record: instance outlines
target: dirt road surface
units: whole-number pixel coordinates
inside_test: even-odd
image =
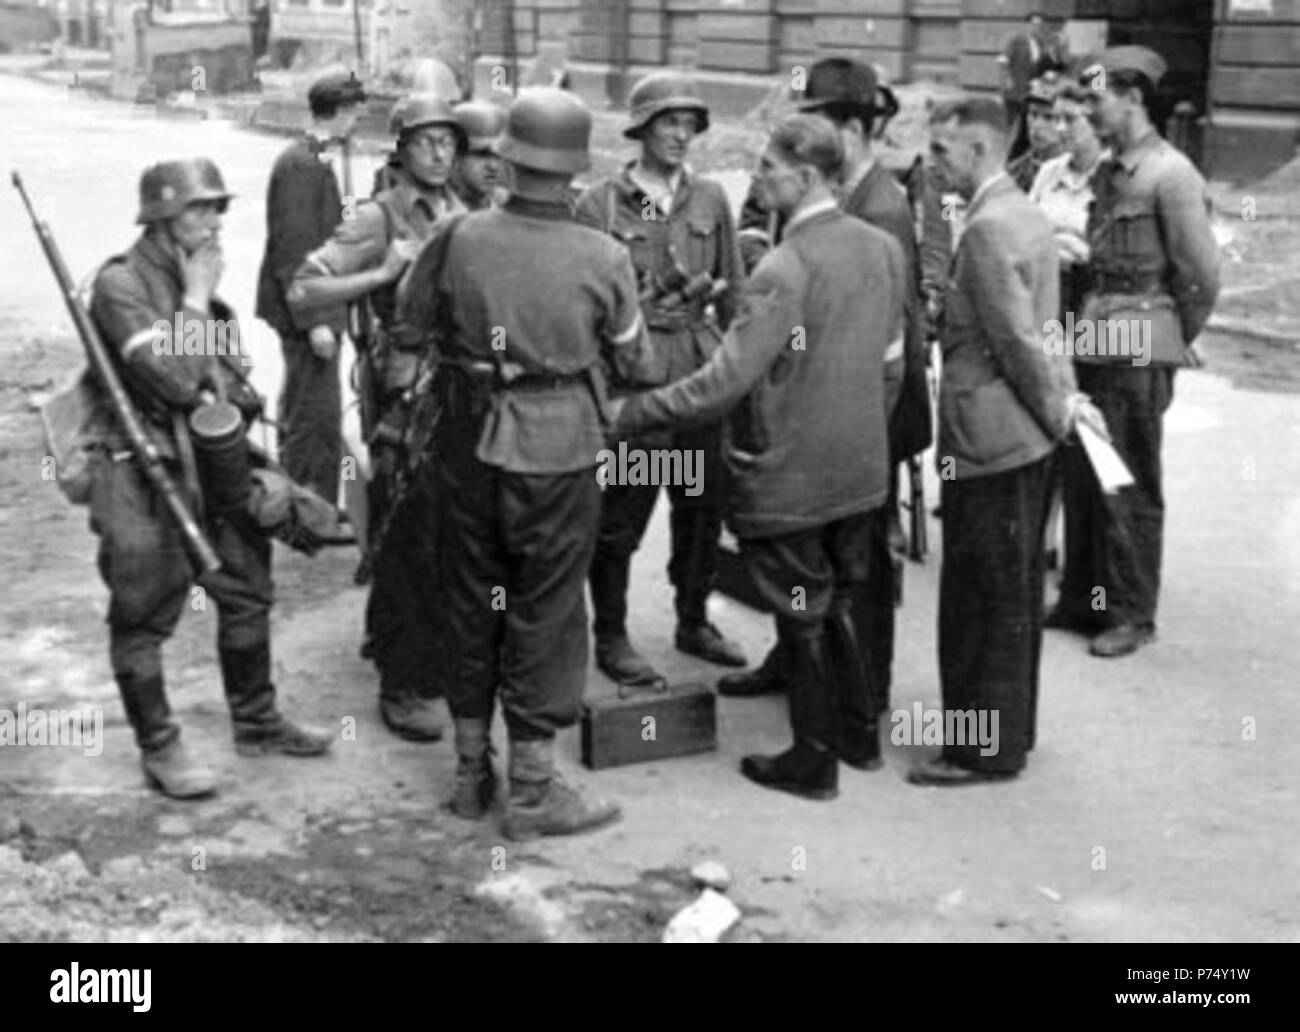
[[[107,663],[104,589],[95,572],[85,509],[72,508],[41,474],[44,450],[33,404],[76,364],[79,347],[13,190],[0,191],[0,664],[0,708],[103,710],[104,748],[0,745],[0,939],[657,940],[672,913],[695,896],[687,870],[703,858],[726,863],[742,918],[729,940],[1300,940],[1300,699],[1296,679],[1300,589],[1300,460],[1295,354],[1244,349],[1225,337],[1203,340],[1208,369],[1180,375],[1165,448],[1169,518],[1159,642],[1122,662],[1091,659],[1081,638],[1050,632],[1045,643],[1038,745],[1026,775],[1012,783],[949,792],[909,787],[902,774],[931,748],[889,744],[885,769],[867,775],[844,768],[837,802],[810,804],[753,787],[735,771],[741,754],[785,747],[788,729],[781,699],[720,700],[718,753],[591,774],[578,767],[576,733],[561,739],[565,770],[624,803],[624,823],[591,837],[518,846],[500,836],[495,819],[469,824],[443,812],[454,763],[448,743],[420,747],[393,739],[378,722],[374,671],[356,656],[363,594],[350,580],[356,556],[337,551],[309,560],[276,546],[275,675],[287,710],[317,723],[358,729],[323,760],[238,760],[233,751],[214,658],[214,613],[190,611],[166,653],[170,697],[192,747],[224,772],[220,796],[193,806],[167,801],[146,789]],[[281,371],[274,336],[251,316],[268,168],[284,141],[211,121],[175,118],[5,75],[0,96],[4,165],[21,168],[78,278],[132,241],[136,180],[146,162],[203,153],[217,160],[238,197],[227,216],[225,295],[245,318],[261,387],[273,400]],[[939,706],[934,642],[938,553],[909,569],[898,637],[893,707]],[[717,672],[673,651],[662,504],[635,569],[632,627],[648,653],[674,677],[711,678]],[[713,618],[758,660],[773,636],[766,618],[720,597]]]

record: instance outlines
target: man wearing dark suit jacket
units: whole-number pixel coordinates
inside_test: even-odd
[[[887,351],[900,347],[905,293],[911,288],[899,245],[888,234],[840,211],[831,189],[844,155],[835,127],[816,115],[796,114],[776,125],[755,177],[766,207],[787,219],[783,242],[762,260],[747,283],[744,309],[709,362],[687,378],[624,401],[614,431],[621,433],[709,421],[733,408],[724,451],[732,482],[728,518],[751,578],[777,617],[795,745],[780,755],[745,757],[741,773],[765,786],[820,800],[837,793],[837,756],[864,770],[880,766],[876,719],[852,608],[869,571],[871,532],[889,492],[885,370]],[[867,701],[858,726],[845,722],[846,700]]]
[[[267,242],[258,282],[255,314],[270,324],[280,337],[285,366],[283,384],[277,408],[280,460],[292,478],[312,488],[331,504],[337,502],[341,457],[341,396],[337,337],[327,320],[300,325],[284,299],[293,276],[307,255],[327,241],[344,213],[338,180],[327,158],[333,143],[350,135],[366,96],[356,77],[341,74],[323,77],[314,83],[307,94],[313,122],[305,135],[280,153],[272,170],[267,195]]]
[[[940,107],[931,121],[931,151],[947,180],[970,204],[954,264],[940,336],[943,355],[937,459],[941,480],[944,537],[939,606],[939,659],[944,713],[966,714],[968,719],[944,723],[968,732],[946,742],[941,758],[915,767],[908,777],[915,784],[952,785],[1016,777],[1033,745],[1042,629],[1043,540],[1051,465],[1057,445],[1079,419],[1105,432],[1101,416],[1076,390],[1070,358],[1051,355],[1043,335],[1057,313],[1059,289],[1054,235],[1048,221],[1004,172],[1006,111],[995,98],[971,98]],[[995,739],[982,745],[970,732],[974,726],[997,728]]]

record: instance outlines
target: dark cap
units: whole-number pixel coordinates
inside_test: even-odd
[[[1044,105],[1049,107],[1054,104],[1062,84],[1057,73],[1049,71],[1031,81],[1025,103]]]
[[[364,102],[367,98],[362,85],[353,72],[326,75],[315,81],[308,90],[308,104],[313,113],[332,113],[341,107]]]
[[[1105,69],[1107,74],[1127,72],[1138,72],[1151,81],[1152,85],[1158,85],[1167,71],[1167,63],[1158,53],[1146,47],[1133,45],[1125,45],[1107,48],[1097,61],[1084,71],[1082,78],[1086,79],[1099,66]]]
[[[810,70],[804,98],[797,107],[803,112],[818,112],[832,106],[853,107],[873,114],[881,110],[878,104],[878,81],[875,72],[869,65],[850,59],[837,57],[824,59],[815,63]]]

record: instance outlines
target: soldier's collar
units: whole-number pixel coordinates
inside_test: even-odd
[[[619,185],[627,196],[637,199],[649,196],[642,185],[634,175],[639,163],[639,159],[633,159],[625,164],[619,178]],[[675,181],[673,196],[677,197],[687,190],[694,176],[693,171],[688,163],[683,163],[675,175]]]
[[[1113,161],[1131,174],[1145,156],[1160,145],[1161,137],[1153,126],[1149,132],[1140,139],[1124,154],[1116,153]]]
[[[572,209],[566,200],[543,201],[512,194],[503,205],[505,211],[521,216],[562,221],[573,221]]]
[[[419,206],[428,218],[437,219],[466,209],[465,205],[446,183],[440,188],[424,188],[403,170],[398,170],[394,176],[392,191],[397,197],[401,207],[406,213]],[[436,204],[440,199],[444,204],[443,210],[439,211]]]
[[[181,271],[178,260],[167,251],[163,247],[150,231],[146,229],[137,242],[136,249],[140,257],[149,264],[154,266],[175,280],[178,284],[182,283]]]

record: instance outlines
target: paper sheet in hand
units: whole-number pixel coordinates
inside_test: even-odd
[[[1115,494],[1119,489],[1135,483],[1134,479],[1119,455],[1110,443],[1087,424],[1080,422],[1077,427],[1078,435],[1103,492],[1107,494]]]

